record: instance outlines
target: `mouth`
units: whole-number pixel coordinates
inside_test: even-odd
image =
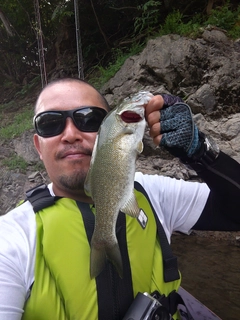
[[[60,152],[57,154],[57,158],[60,159],[66,159],[64,158],[72,159],[70,158],[74,159],[87,157],[91,156],[91,152],[90,150],[86,151],[88,150],[83,151],[79,150],[70,150],[66,151],[67,150]]]
[[[65,154],[65,158],[77,158],[81,157],[86,156],[86,154],[80,153],[70,153],[66,155]]]
[[[62,159],[75,160],[83,159],[83,158],[87,157],[87,155],[83,153],[69,153],[65,154],[62,158]]]
[[[138,113],[131,111],[124,111],[121,115],[121,119],[126,123],[135,123],[139,122],[143,119]]]

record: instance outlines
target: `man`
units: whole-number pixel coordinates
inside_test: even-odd
[[[218,150],[212,141],[199,132],[193,121],[188,107],[179,98],[167,95],[158,95],[152,98],[145,108],[151,136],[156,145],[162,145],[197,170],[206,183],[186,182],[165,177],[136,174],[136,193],[140,204],[148,218],[148,224],[144,230],[135,219],[121,215],[116,231],[124,259],[124,276],[121,280],[109,261],[105,269],[96,279],[91,279],[89,273],[91,232],[93,227],[91,220],[93,216],[94,206],[91,199],[84,193],[84,182],[89,166],[97,131],[109,108],[107,102],[92,86],[78,79],[61,79],[51,83],[42,90],[36,102],[34,120],[36,131],[34,138],[35,146],[52,182],[42,193],[41,189],[28,194],[32,202],[27,201],[0,218],[0,320],[41,319],[41,320],[84,319],[122,319],[138,292],[157,292],[170,296],[180,285],[179,274],[167,279],[163,277],[164,270],[162,254],[158,242],[156,221],[160,220],[169,241],[173,231],[189,232],[192,228],[210,230],[240,230],[240,217],[238,213],[240,206],[240,164]],[[177,319],[176,309],[168,311]],[[36,196],[43,193],[40,205]]]

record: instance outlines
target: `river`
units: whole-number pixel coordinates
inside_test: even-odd
[[[177,235],[173,235],[172,240],[172,249],[174,253],[178,258],[179,268],[182,275],[182,287],[188,291],[215,313],[224,320],[235,320],[240,319],[240,244],[236,243],[231,243],[226,240],[217,240],[209,238],[196,236]]]

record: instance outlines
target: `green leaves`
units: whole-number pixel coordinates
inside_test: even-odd
[[[237,9],[238,10],[232,10],[229,1],[227,1],[227,3],[223,6],[217,9],[212,10],[210,15],[204,24],[205,25],[210,25],[218,27],[228,32],[229,35],[236,39],[236,38],[240,37],[240,4]]]
[[[19,111],[14,117],[14,112],[12,113],[12,117],[11,121],[7,123],[3,121],[1,121],[0,134],[0,138],[1,140],[8,139],[8,140],[21,135],[21,134],[30,129],[33,128],[32,121],[33,113],[32,106],[29,107],[24,109],[23,109],[20,114]],[[9,116],[8,119],[10,118]]]
[[[140,13],[140,15],[134,19],[134,29],[135,33],[139,33],[146,29],[150,31],[155,27],[159,21],[159,19],[161,11],[161,4],[163,4],[159,1],[150,0],[142,4],[137,7]]]
[[[120,1],[116,0],[98,0],[94,1],[84,0],[78,0],[82,52],[83,56],[84,73],[89,79],[88,74],[94,69],[101,68],[105,69],[111,67],[111,72],[114,72],[114,63],[117,71],[119,63],[122,59],[116,59],[116,49],[119,49],[118,57],[130,51],[132,46],[143,45],[151,37],[169,33],[192,36],[196,35],[200,27],[210,24],[226,30],[231,37],[236,38],[240,37],[240,5],[234,0],[225,2],[225,5],[213,8],[209,17],[206,12],[206,2],[202,1],[190,2],[186,0],[181,1],[131,0]],[[8,32],[0,16],[0,87],[4,86],[5,82],[11,82],[14,87],[24,86],[40,74],[39,57],[39,44],[37,40],[37,33],[40,29],[36,22],[35,0],[1,0],[0,8],[8,22],[8,27],[13,36]],[[70,0],[38,0],[40,8],[39,12],[41,24],[45,63],[48,80],[64,75],[77,76],[78,61],[77,56],[76,29],[74,13],[74,3]]]

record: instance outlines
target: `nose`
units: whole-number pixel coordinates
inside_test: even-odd
[[[83,134],[75,125],[72,119],[68,117],[66,120],[66,124],[63,133],[62,131],[62,135],[61,140],[66,143],[66,142],[70,143],[74,143],[75,141],[79,141],[83,140],[82,134]]]

